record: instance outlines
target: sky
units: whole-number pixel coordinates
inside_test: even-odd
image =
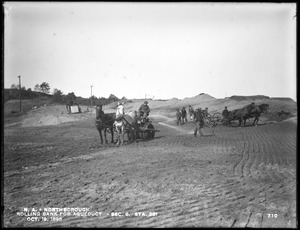
[[[18,84],[21,75],[21,86],[33,89],[36,84],[48,83],[52,94],[54,89],[59,89],[65,94],[72,92],[77,96],[87,98],[93,95],[97,97],[108,97],[111,93],[120,98],[125,97],[129,99],[146,98],[163,99],[192,97],[202,93],[206,93],[216,98],[222,98],[238,95],[248,96],[255,95],[265,95],[271,97],[290,97],[296,101],[296,18],[296,3],[179,3],[81,2],[4,2],[4,88],[10,88],[12,84]]]

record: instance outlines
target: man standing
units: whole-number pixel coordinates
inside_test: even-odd
[[[187,112],[184,106],[181,111],[182,119],[182,123],[183,125],[185,120],[187,123]]]
[[[225,106],[225,108],[222,113],[223,118],[224,122],[224,124],[228,124],[228,120],[229,112],[227,109],[227,106]]]
[[[176,115],[177,121],[177,125],[181,124],[181,117],[182,117],[181,113],[179,109],[176,109]]]
[[[202,111],[202,109],[200,108],[195,111],[195,118],[194,116],[195,126],[194,134],[195,138],[197,135],[197,131],[198,131],[200,136],[204,136],[202,131],[201,129],[203,128],[204,124],[203,116]]]

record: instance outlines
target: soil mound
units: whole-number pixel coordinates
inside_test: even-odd
[[[69,114],[68,114],[66,110],[65,106],[49,106],[45,107],[41,107],[30,111],[25,115],[23,121],[22,119],[21,125],[22,127],[43,126],[47,126],[58,125],[63,123],[82,120],[87,119],[93,116],[95,116],[91,114],[95,111],[91,110],[87,113]],[[82,108],[84,112],[88,110]]]
[[[234,95],[230,97],[230,99],[238,101],[249,100],[256,100],[267,99],[271,99],[267,96],[262,95],[248,96],[240,96]]]

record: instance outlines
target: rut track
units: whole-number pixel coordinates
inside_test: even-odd
[[[296,210],[295,206],[296,194],[296,126],[289,122],[241,128],[223,127],[214,127],[213,134],[202,137],[193,137],[193,123],[178,127],[183,131],[154,122],[155,128],[161,130],[152,141],[140,141],[120,147],[111,144],[100,146],[98,134],[91,120],[77,123],[71,123],[60,127],[26,128],[17,130],[13,127],[8,127],[5,133],[4,149],[5,153],[4,193],[5,201],[5,222],[6,226],[45,227],[56,226],[69,227],[223,227],[296,227]],[[90,217],[64,216],[61,222],[27,222],[26,218],[17,216],[16,211],[23,207],[88,207],[95,211],[104,212],[102,216]],[[135,212],[155,212],[159,215],[152,217],[134,216]],[[108,214],[112,212],[130,213],[130,217],[123,216],[113,217]],[[275,213],[278,218],[271,218]]]

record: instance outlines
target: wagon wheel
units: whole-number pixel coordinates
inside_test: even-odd
[[[238,127],[239,125],[239,120],[235,119],[230,119],[229,122],[229,126],[234,127]]]
[[[151,123],[147,123],[146,125],[145,123],[144,129],[145,127],[145,131],[143,133],[143,139],[154,139],[155,135],[154,127]]]
[[[214,114],[211,119],[213,126],[217,126],[219,124],[223,122],[223,117],[221,113],[218,112]]]
[[[204,127],[208,127],[209,128],[213,127],[213,123],[211,119],[211,118],[208,117],[204,119]]]

